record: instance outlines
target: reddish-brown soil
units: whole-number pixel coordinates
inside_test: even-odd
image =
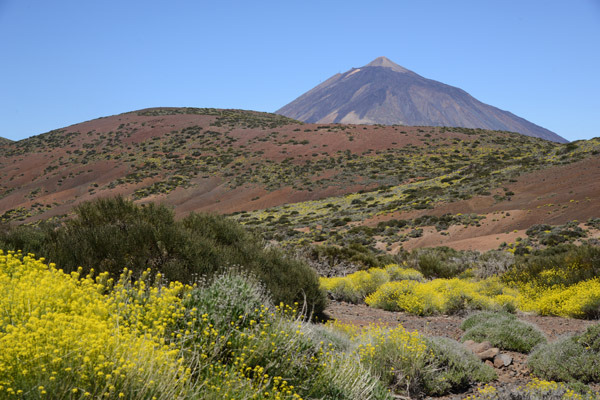
[[[25,223],[66,213],[75,205],[94,198],[118,195],[129,196],[136,190],[161,180],[160,176],[146,179],[138,183],[120,184],[112,189],[105,186],[132,171],[127,160],[128,147],[190,127],[199,126],[207,130],[220,130],[236,140],[235,146],[243,146],[253,152],[263,152],[263,157],[278,163],[292,156],[296,163],[309,158],[313,160],[342,151],[360,154],[367,150],[375,151],[387,149],[391,146],[424,146],[422,129],[414,127],[346,125],[343,130],[337,125],[293,124],[269,128],[230,127],[218,129],[210,124],[216,120],[216,116],[188,114],[147,116],[133,112],[92,120],[64,128],[64,134],[77,133],[67,145],[43,149],[34,147],[29,151],[0,160],[0,175],[3,185],[0,189],[0,214],[19,207],[29,208],[36,203],[53,206],[42,214],[27,218]],[[263,187],[247,184],[231,190],[223,178],[199,176],[191,180],[190,188],[179,188],[169,193],[144,198],[141,202],[158,201],[175,206],[176,215],[184,215],[192,211],[208,211],[222,213],[257,210],[287,203],[317,199],[345,194],[371,187],[359,184],[340,187],[316,188],[312,191],[296,191],[287,186],[268,193]],[[102,151],[93,145],[99,137],[110,137],[113,132],[128,128],[134,131],[120,137],[118,147],[110,153],[114,159],[91,162],[85,165],[69,162],[70,157],[78,150],[93,148]],[[432,138],[474,140],[469,135],[453,132],[441,133],[432,131]],[[277,130],[280,143],[254,140],[268,135]],[[59,160],[61,166],[50,174],[45,171],[50,165],[56,165]],[[21,146],[26,140],[5,146]],[[324,171],[320,178],[327,177],[332,171]],[[30,194],[36,190],[41,191],[34,198]],[[98,190],[90,191],[94,184],[99,186]],[[7,189],[11,192],[2,196]]]
[[[407,250],[415,248],[437,246],[447,246],[460,250],[474,250],[485,251],[496,248],[503,242],[514,242],[517,237],[525,237],[525,231],[534,224],[543,224],[557,225],[576,220],[583,222],[592,217],[600,216],[600,156],[567,165],[554,167],[522,175],[516,181],[505,186],[515,193],[510,201],[496,202],[492,196],[480,196],[467,200],[441,204],[432,209],[390,214],[374,217],[363,222],[366,226],[373,226],[382,221],[392,219],[410,219],[425,215],[441,216],[445,214],[472,213],[487,216],[480,222],[480,226],[452,226],[445,235],[432,228],[426,228],[422,237],[411,239],[405,243],[392,246],[394,253],[400,245]],[[499,194],[503,191],[499,189],[494,192]]]

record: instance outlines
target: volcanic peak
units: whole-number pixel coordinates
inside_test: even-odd
[[[382,56],[375,59],[371,62],[364,66],[365,67],[380,67],[389,68],[396,72],[404,73],[408,73],[413,72],[393,62],[387,58]]]

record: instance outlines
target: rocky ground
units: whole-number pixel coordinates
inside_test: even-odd
[[[365,305],[358,305],[332,300],[326,312],[332,318],[341,322],[361,326],[366,326],[373,323],[391,326],[401,325],[408,330],[415,331],[428,336],[443,336],[459,340],[463,333],[460,326],[466,316],[447,315],[423,317],[415,316],[401,312],[393,312],[372,308]],[[553,341],[564,335],[570,335],[584,331],[588,326],[599,321],[592,321],[554,317],[545,317],[520,313],[518,317],[535,325],[546,335],[549,341]],[[527,355],[514,352],[506,352],[501,352],[513,358],[509,366],[495,367],[499,379],[491,384],[500,389],[504,389],[525,384],[532,379],[526,365]],[[446,396],[438,399],[462,399],[477,390],[475,386],[468,392]]]

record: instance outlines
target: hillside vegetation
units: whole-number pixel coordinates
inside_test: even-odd
[[[304,205],[316,213],[307,218],[302,212],[288,216],[292,224],[320,222],[326,227],[360,208],[360,217],[398,210],[429,208],[436,203],[467,199],[477,195],[492,196],[490,190],[510,181],[527,171],[575,162],[598,153],[600,146],[595,140],[562,145],[512,133],[459,128],[304,124],[278,115],[237,110],[163,108],[151,109],[104,118],[49,132],[0,147],[0,170],[2,195],[0,201],[1,218],[6,221],[25,221],[69,212],[72,205],[99,196],[123,194],[138,200],[159,198],[186,211],[203,208],[229,212],[258,209],[290,202],[289,195],[296,201],[322,198],[365,190],[372,193],[357,194],[347,201],[334,200]],[[265,215],[249,214],[243,222],[262,224],[267,217],[278,218],[287,212],[276,208]],[[336,218],[324,219],[320,210],[330,202],[336,214]],[[510,193],[498,194],[500,201],[510,198]]]

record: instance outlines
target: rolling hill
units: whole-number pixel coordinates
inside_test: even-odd
[[[510,131],[562,143],[568,142],[558,135],[511,113],[483,103],[474,98],[462,90],[421,76],[396,64],[383,56],[362,67],[352,69],[342,74],[336,74],[275,112],[279,114],[310,123],[332,123],[437,126],[463,127]]]
[[[28,223],[68,214],[74,205],[101,196],[125,195],[141,203],[152,201],[170,204],[181,217],[194,210],[231,214],[239,221],[262,232],[264,237],[293,247],[313,243],[347,244],[355,240],[380,251],[395,252],[401,247],[448,245],[458,248],[492,248],[515,239],[532,225],[544,223],[559,225],[574,220],[584,221],[600,214],[600,164],[598,139],[562,144],[508,132],[464,128],[321,124],[306,124],[279,115],[239,110],[180,108],[155,108],[104,117],[0,146],[0,216],[3,222]],[[401,228],[385,221],[408,220]],[[370,229],[381,223],[392,227],[386,230]]]

